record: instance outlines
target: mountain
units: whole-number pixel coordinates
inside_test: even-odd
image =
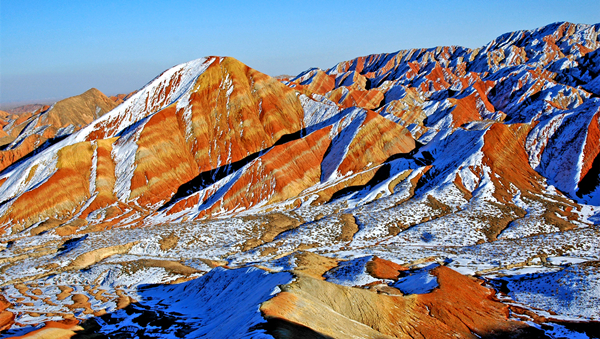
[[[0,122],[2,129],[0,141],[2,148],[0,152],[0,170],[3,170],[21,159],[28,156],[35,150],[39,151],[48,145],[80,129],[117,106],[117,104],[94,87],[83,94],[58,101],[51,106],[44,106],[33,111],[16,114],[3,113]]]
[[[135,91],[132,92],[127,94],[118,94],[114,96],[110,96],[109,98],[118,104],[120,104],[124,102],[124,101],[128,99],[134,94],[135,94]]]
[[[600,232],[600,91],[599,25],[556,23],[535,30],[506,33],[477,50],[454,46],[376,54],[341,62],[328,70],[310,69],[295,77],[272,78],[230,57],[206,57],[170,68],[119,104],[92,90],[33,116],[17,135],[5,127],[5,134],[36,140],[17,156],[3,155],[6,162],[0,174],[1,287],[7,301],[0,300],[0,328],[9,325],[8,335],[86,334],[194,337],[373,337],[548,337],[564,335],[592,336],[600,318],[598,236]],[[13,140],[2,153],[16,150]]]
[[[13,114],[17,114],[28,113],[36,111],[47,105],[43,104],[35,103],[37,104],[27,104],[11,108],[5,108],[6,112],[6,113]]]

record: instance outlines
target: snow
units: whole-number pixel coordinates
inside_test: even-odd
[[[559,266],[561,266],[569,264],[574,264],[583,263],[589,261],[589,259],[587,258],[572,257],[566,256],[557,256],[555,257],[549,257],[547,258],[547,262],[552,265]]]
[[[305,84],[311,80],[317,73],[321,69],[317,68],[312,68],[308,70],[303,72],[299,75],[289,81],[289,83],[293,82],[297,82],[301,84],[301,85]]]
[[[515,204],[525,210],[527,214],[524,217],[513,220],[497,237],[499,239],[515,239],[529,236],[539,234],[558,232],[559,230],[558,226],[547,223],[543,217],[542,217],[546,210],[545,206],[538,201],[528,200],[527,203],[522,200],[519,193],[512,198]]]
[[[349,286],[362,286],[379,280],[372,277],[366,271],[366,264],[374,257],[370,256],[365,256],[340,262],[337,267],[325,273],[323,276],[327,281],[340,285]]]
[[[335,103],[324,97],[314,93],[310,98],[303,94],[298,96],[304,111],[304,123],[305,129],[314,126],[333,118],[340,110]]]
[[[117,179],[115,193],[121,201],[126,201],[129,196],[130,180],[133,174],[136,146],[135,142],[143,125],[140,121],[149,115],[173,103],[191,89],[197,79],[215,59],[208,59],[202,58],[176,66],[166,71],[145,86],[125,102],[76,133],[42,151],[34,157],[27,159],[2,173],[0,178],[7,178],[6,182],[0,188],[0,196],[5,203],[0,209],[0,212],[6,211],[10,206],[13,199],[30,190],[40,185],[51,177],[56,172],[57,151],[63,147],[87,140],[92,132],[105,131],[104,137],[111,137],[121,133],[126,134],[116,143],[112,153],[117,165],[116,171]],[[33,177],[27,182],[28,172],[37,164],[37,169]],[[172,84],[171,90],[165,94],[166,88]],[[155,99],[160,92],[160,100]]]
[[[49,127],[48,125],[36,126],[40,120],[39,116],[33,119],[28,123],[17,137],[9,144],[8,149],[14,149],[20,145],[27,137],[34,135],[42,135],[45,130]]]
[[[254,327],[265,322],[258,309],[261,303],[273,297],[273,293],[279,291],[278,285],[286,284],[292,282],[292,275],[288,273],[268,273],[260,269],[250,267],[232,270],[220,268],[215,268],[201,278],[177,285],[150,287],[142,289],[140,293],[142,298],[141,303],[151,305],[154,310],[158,310],[168,313],[177,313],[183,315],[185,320],[194,330],[187,335],[190,337],[231,338],[249,338],[264,333]]]
[[[530,321],[531,322],[527,322],[530,326],[538,328],[543,330],[545,334],[551,338],[558,338],[581,339],[588,339],[591,338],[587,335],[567,328],[566,326],[554,323],[549,324],[549,326],[545,326],[543,327],[538,324],[534,322]]]
[[[501,279],[507,281],[507,287],[510,291],[508,295],[518,302],[527,304],[540,309],[559,313],[555,318],[586,320],[600,320],[600,270],[597,264],[575,263],[559,271],[539,272],[524,272],[520,275],[512,275]]]
[[[128,202],[131,192],[131,180],[133,177],[136,166],[135,160],[138,147],[137,142],[148,119],[144,119],[137,124],[129,128],[113,145],[111,156],[115,163],[115,176],[114,195],[122,202]]]
[[[55,138],[61,138],[59,137],[67,136],[71,134],[75,131],[75,126],[71,124],[68,125],[57,130],[56,134]]]
[[[424,294],[429,293],[439,286],[438,282],[436,277],[430,274],[430,270],[431,270],[439,266],[439,264],[435,263],[427,266],[423,268],[410,272],[408,276],[401,278],[396,282],[390,286],[397,288],[405,294]]]
[[[55,145],[50,147],[51,151],[41,153],[40,155],[25,160],[18,165],[3,173],[0,179],[7,178],[6,182],[0,187],[0,196],[4,204],[0,208],[0,213],[4,213],[11,205],[13,200],[24,193],[37,187],[47,181],[57,170],[56,166],[58,161],[57,152],[59,148]],[[35,169],[33,176],[28,180],[29,173]]]
[[[192,90],[197,78],[217,59],[211,58],[202,58],[175,66],[164,72],[137,92],[130,98],[119,106],[95,121],[69,138],[71,142],[83,141],[88,135],[94,131],[105,129],[107,133],[106,137],[114,136],[131,125],[173,103],[180,99],[188,92]],[[170,92],[165,92],[170,85],[171,87]]]
[[[89,182],[89,191],[90,195],[93,195],[96,190],[97,167],[98,157],[98,153],[97,149],[98,147],[97,142],[92,142],[93,151],[92,160],[91,170]]]
[[[344,159],[353,140],[357,134],[359,129],[366,118],[366,111],[359,109],[355,109],[349,114],[347,114],[345,119],[335,124],[331,132],[339,131],[333,138],[328,152],[324,158],[321,165],[322,170],[321,177],[321,183],[329,180],[333,177],[339,177],[340,175],[336,173],[339,166]]]
[[[541,164],[538,170],[541,174],[548,178],[550,183],[563,191],[574,195],[580,176],[582,165],[583,149],[587,134],[587,129],[593,117],[600,108],[600,99],[591,98],[568,114],[562,122],[560,129],[560,133],[556,133],[548,143],[541,158]]]

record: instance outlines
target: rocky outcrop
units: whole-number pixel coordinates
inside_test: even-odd
[[[523,323],[509,320],[509,307],[493,299],[494,291],[481,286],[481,282],[473,278],[466,277],[445,267],[441,266],[431,271],[440,286],[430,293],[415,295],[391,295],[358,288],[341,286],[305,276],[299,277],[274,298],[262,304],[261,311],[266,319],[275,326],[269,330],[277,338],[292,338],[301,337],[292,326],[285,328],[284,324],[293,324],[298,327],[306,327],[327,338],[436,338],[455,336],[465,338],[490,337],[520,337],[537,332]]]

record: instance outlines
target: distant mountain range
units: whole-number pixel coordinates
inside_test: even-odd
[[[0,326],[9,335],[78,335],[160,337],[288,338],[523,337],[597,336],[600,325],[600,254],[598,247],[600,227],[600,25],[556,23],[535,30],[506,33],[477,50],[454,46],[370,55],[342,62],[327,70],[310,69],[297,76],[270,77],[230,57],[206,57],[170,68],[136,92],[109,98],[95,89],[24,114],[1,113],[0,145]]]

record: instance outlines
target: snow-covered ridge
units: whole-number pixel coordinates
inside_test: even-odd
[[[97,120],[81,131],[70,137],[71,142],[79,142],[87,140],[95,131],[103,130],[104,133],[103,138],[107,138],[115,136],[129,126],[154,113],[174,103],[178,100],[193,87],[195,81],[217,58],[201,58],[175,66],[167,70],[146,85],[126,101],[109,113]]]
[[[191,89],[197,78],[217,59],[213,58],[202,58],[172,67],[151,81],[126,101],[111,111],[76,133],[46,149],[36,156],[1,174],[0,179],[7,178],[6,182],[0,187],[0,197],[6,202],[39,185],[49,178],[56,169],[56,154],[60,148],[80,142],[113,137],[122,132],[127,128],[161,109],[170,105],[178,100]],[[116,174],[119,178],[126,174],[119,174],[124,171],[130,173],[133,169],[131,165],[118,165],[121,170]],[[124,158],[124,154],[115,154],[116,159],[129,158],[129,162],[134,161],[135,149]],[[37,168],[33,177],[27,177],[34,167]],[[126,192],[126,182],[121,184]],[[128,148],[136,148],[133,143]],[[9,204],[2,206],[7,209]]]

